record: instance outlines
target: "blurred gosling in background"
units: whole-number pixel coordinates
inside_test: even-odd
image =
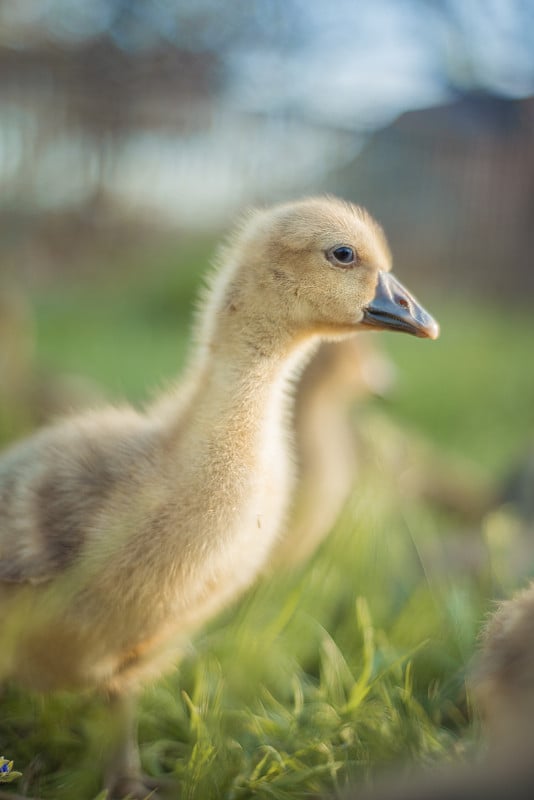
[[[369,336],[359,335],[343,341],[322,343],[303,373],[296,390],[294,418],[297,481],[288,525],[275,548],[269,565],[274,569],[292,568],[305,563],[333,528],[355,485],[358,470],[366,456],[357,445],[356,433],[359,422],[357,415],[353,415],[354,406],[360,407],[371,395],[386,393],[394,380],[394,367],[390,361],[371,340]]]

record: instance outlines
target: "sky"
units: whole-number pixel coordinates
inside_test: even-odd
[[[534,91],[534,3],[517,0],[453,0],[449,2],[413,2],[409,0],[375,0],[371,3],[340,0],[331,3],[290,0],[300,22],[299,39],[293,48],[277,47],[273,39],[265,41],[263,47],[241,43],[229,57],[233,72],[232,89],[237,102],[254,109],[297,110],[303,116],[341,127],[372,127],[385,124],[404,110],[433,105],[451,99],[454,89],[480,88],[514,97],[526,96]]]
[[[70,43],[102,35],[109,36],[121,47],[133,51],[166,41],[185,48],[214,51],[221,60],[223,99],[238,108],[269,113],[283,113],[339,127],[370,127],[383,124],[404,110],[442,102],[451,96],[451,82],[464,89],[473,86],[517,97],[534,93],[534,0],[318,0],[90,0],[3,0],[0,4],[0,27],[15,46],[39,35],[57,43]]]

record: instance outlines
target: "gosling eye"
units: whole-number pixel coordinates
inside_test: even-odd
[[[347,245],[338,245],[326,251],[326,257],[332,264],[346,268],[350,268],[356,265],[358,259],[355,250],[351,247]]]

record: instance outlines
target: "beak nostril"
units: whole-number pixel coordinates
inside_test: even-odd
[[[400,331],[424,338],[435,339],[439,337],[439,326],[435,321],[401,283],[390,273],[379,271],[374,297],[370,303],[364,310],[362,325],[367,326],[372,326]]]

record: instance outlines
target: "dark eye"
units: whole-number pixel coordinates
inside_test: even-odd
[[[327,251],[326,255],[329,261],[335,265],[349,267],[355,265],[357,258],[354,250],[352,247],[345,245],[339,245]]]

